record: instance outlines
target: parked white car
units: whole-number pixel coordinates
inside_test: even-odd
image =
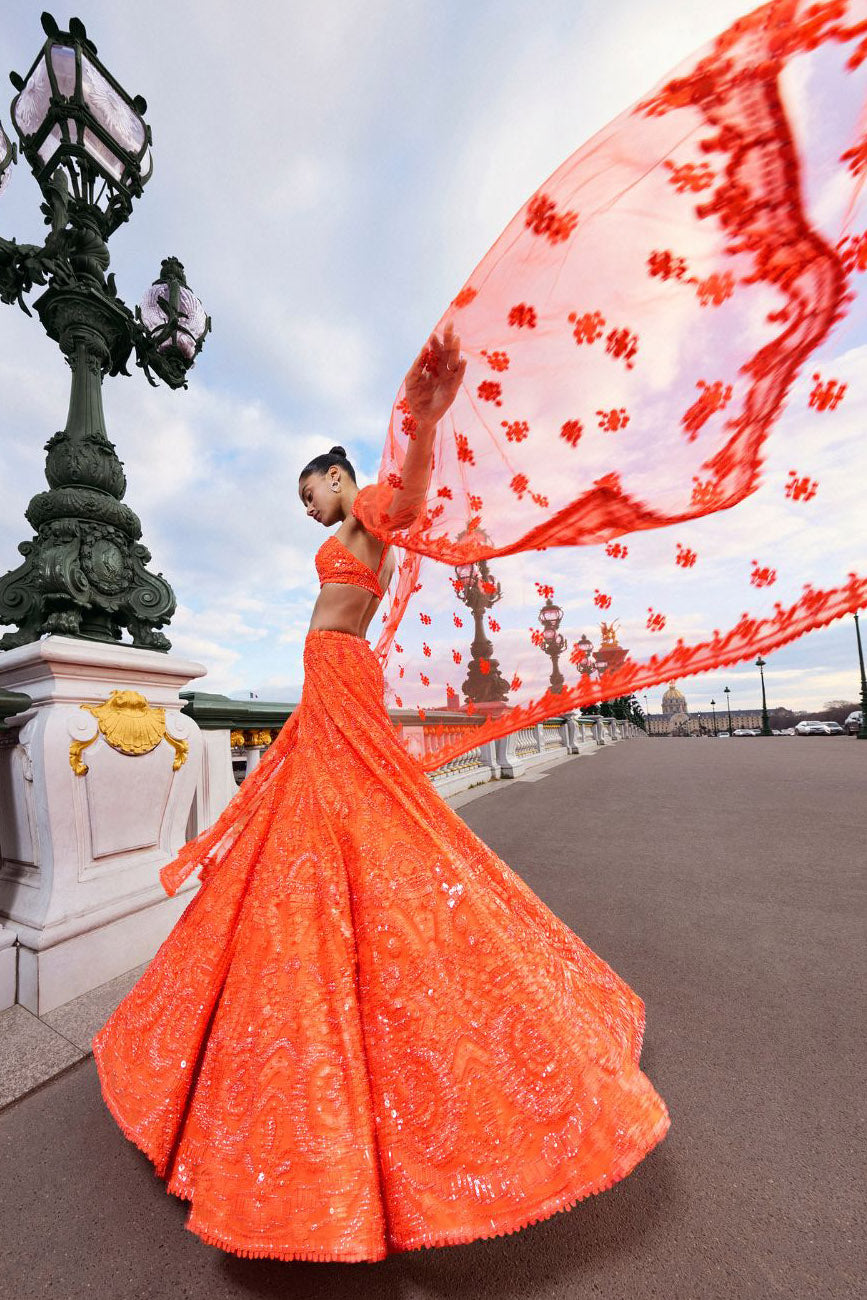
[[[746,736],[757,736],[761,735],[761,730],[750,728],[736,728],[733,733],[733,737]]]
[[[804,720],[795,725],[795,733],[802,736],[813,735],[830,735],[829,726],[826,722],[818,720]]]

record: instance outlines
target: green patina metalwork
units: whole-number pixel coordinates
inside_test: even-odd
[[[24,693],[11,691],[0,687],[0,731],[7,728],[6,718],[22,712],[31,706],[32,702],[31,697]]]
[[[158,283],[166,287],[159,304],[166,321],[152,330],[119,297],[109,267],[108,237],[128,218],[150,172],[151,129],[144,123],[145,100],[129,97],[104,68],[80,20],[72,19],[67,33],[46,13],[42,22],[48,38],[26,79],[11,73],[19,97],[43,60],[52,89],[47,114],[30,136],[19,130],[21,153],[29,162],[45,199],[41,210],[50,229],[41,247],[0,238],[0,300],[31,313],[24,298],[38,285],[46,290],[32,303],[46,332],[58,344],[73,372],[67,425],[45,444],[48,490],[33,497],[24,515],[37,534],[17,547],[25,562],[0,578],[0,623],[15,623],[19,630],[0,636],[0,649],[8,650],[54,633],[117,643],[125,626],[136,646],[167,652],[172,644],[158,629],[168,623],[176,608],[174,592],[164,576],[147,571],[151,553],[141,541],[141,520],[122,500],[127,487],[122,465],[106,432],[101,388],[105,375],[127,374],[131,354],[154,385],[154,375],[173,388],[186,387],[186,376],[211,325],[208,317],[198,338],[186,329],[179,295],[187,288],[182,265],[174,258],[164,259]],[[94,68],[142,128],[140,146],[124,148],[92,113],[82,92],[82,58],[93,76]],[[76,73],[71,95],[61,94],[51,57],[56,46],[68,60],[74,50]],[[111,164],[103,167],[81,144],[85,130],[113,153]]]
[[[501,599],[500,583],[493,582],[487,561],[483,559],[456,566],[455,594],[469,609],[474,621],[474,636],[471,645],[471,654],[462,688],[466,701],[483,706],[505,707],[509,691],[509,685],[500,672],[498,659],[493,657],[494,647],[485,630],[483,622],[484,614]],[[482,528],[476,532],[480,541],[486,542],[490,540]],[[481,660],[486,662],[486,670],[482,669]],[[426,709],[426,717],[432,712]]]
[[[181,691],[178,696],[186,701],[181,712],[193,719],[202,730],[225,730],[229,729],[252,730],[264,729],[278,731],[298,706],[294,703],[246,700],[234,700],[224,695],[199,691]]]

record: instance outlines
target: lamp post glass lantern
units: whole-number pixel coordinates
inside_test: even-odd
[[[132,202],[152,174],[151,133],[143,118],[147,105],[141,96],[130,97],[98,59],[96,47],[78,18],[71,19],[68,33],[62,32],[50,14],[42,14],[42,26],[48,38],[26,77],[13,73],[11,79],[18,92],[12,104],[13,123],[21,139],[21,148],[42,187],[62,168],[73,200],[102,211],[104,237],[129,217]]]
[[[32,305],[48,335],[57,343],[73,371],[67,425],[47,442],[46,476],[51,489],[34,496],[24,514],[37,535],[19,546],[25,563],[0,577],[0,623],[17,624],[18,630],[0,636],[0,649],[12,649],[52,633],[110,642],[120,641],[123,626],[130,630],[133,645],[168,652],[172,643],[157,629],[169,622],[177,603],[168,581],[144,567],[151,561],[138,517],[123,500],[127,482],[113,443],[108,438],[102,404],[103,377],[124,373],[131,354],[153,384],[152,371],[170,387],[182,387],[211,324],[200,302],[187,287],[182,264],[175,258],[164,259],[160,276],[135,314],[120,298],[112,276],[107,241],[118,226],[129,219],[153,168],[151,131],[144,118],[147,106],[141,95],[130,96],[99,59],[82,21],[73,17],[66,32],[46,13],[41,22],[47,39],[26,76],[9,74],[17,93],[12,103],[12,124],[43,197],[42,212],[49,230],[41,247],[0,238],[0,300],[31,313],[24,298],[38,285],[45,289]],[[0,189],[16,156],[16,149],[0,130]]]
[[[1,195],[11,176],[10,166],[16,161],[17,153],[16,147],[10,140],[0,122],[0,193]]]
[[[198,354],[211,327],[211,321],[199,299],[187,287],[183,265],[174,257],[163,260],[160,276],[146,292],[136,314],[147,332],[150,348],[141,363],[151,384],[156,384],[149,373],[151,367],[172,387],[186,386],[185,377],[187,370]]]

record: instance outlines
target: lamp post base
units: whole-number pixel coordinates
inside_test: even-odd
[[[203,665],[157,652],[63,636],[51,636],[0,656],[0,687],[27,692],[32,705],[9,717],[0,745],[0,927],[17,935],[17,1000],[37,1017],[150,958],[173,926],[187,899],[166,898],[157,872],[197,830],[204,753],[201,731],[183,709],[178,690],[206,671]]]

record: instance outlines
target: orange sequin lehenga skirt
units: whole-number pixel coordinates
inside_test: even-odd
[[[384,706],[382,669],[367,641],[342,631],[316,629],[306,634],[302,699],[259,765],[270,763],[246,819],[201,869],[202,884],[138,982],[92,1041],[104,1100],[124,1134],[147,1154],[170,1192],[192,1202],[186,1226],[207,1242],[238,1255],[337,1261],[378,1260],[393,1252],[460,1243],[510,1233],[567,1208],[625,1177],[669,1130],[669,1111],[638,1065],[645,1021],[643,1000],[571,931],[438,795],[428,776],[400,744]],[[256,768],[222,816],[225,822],[256,773]]]

